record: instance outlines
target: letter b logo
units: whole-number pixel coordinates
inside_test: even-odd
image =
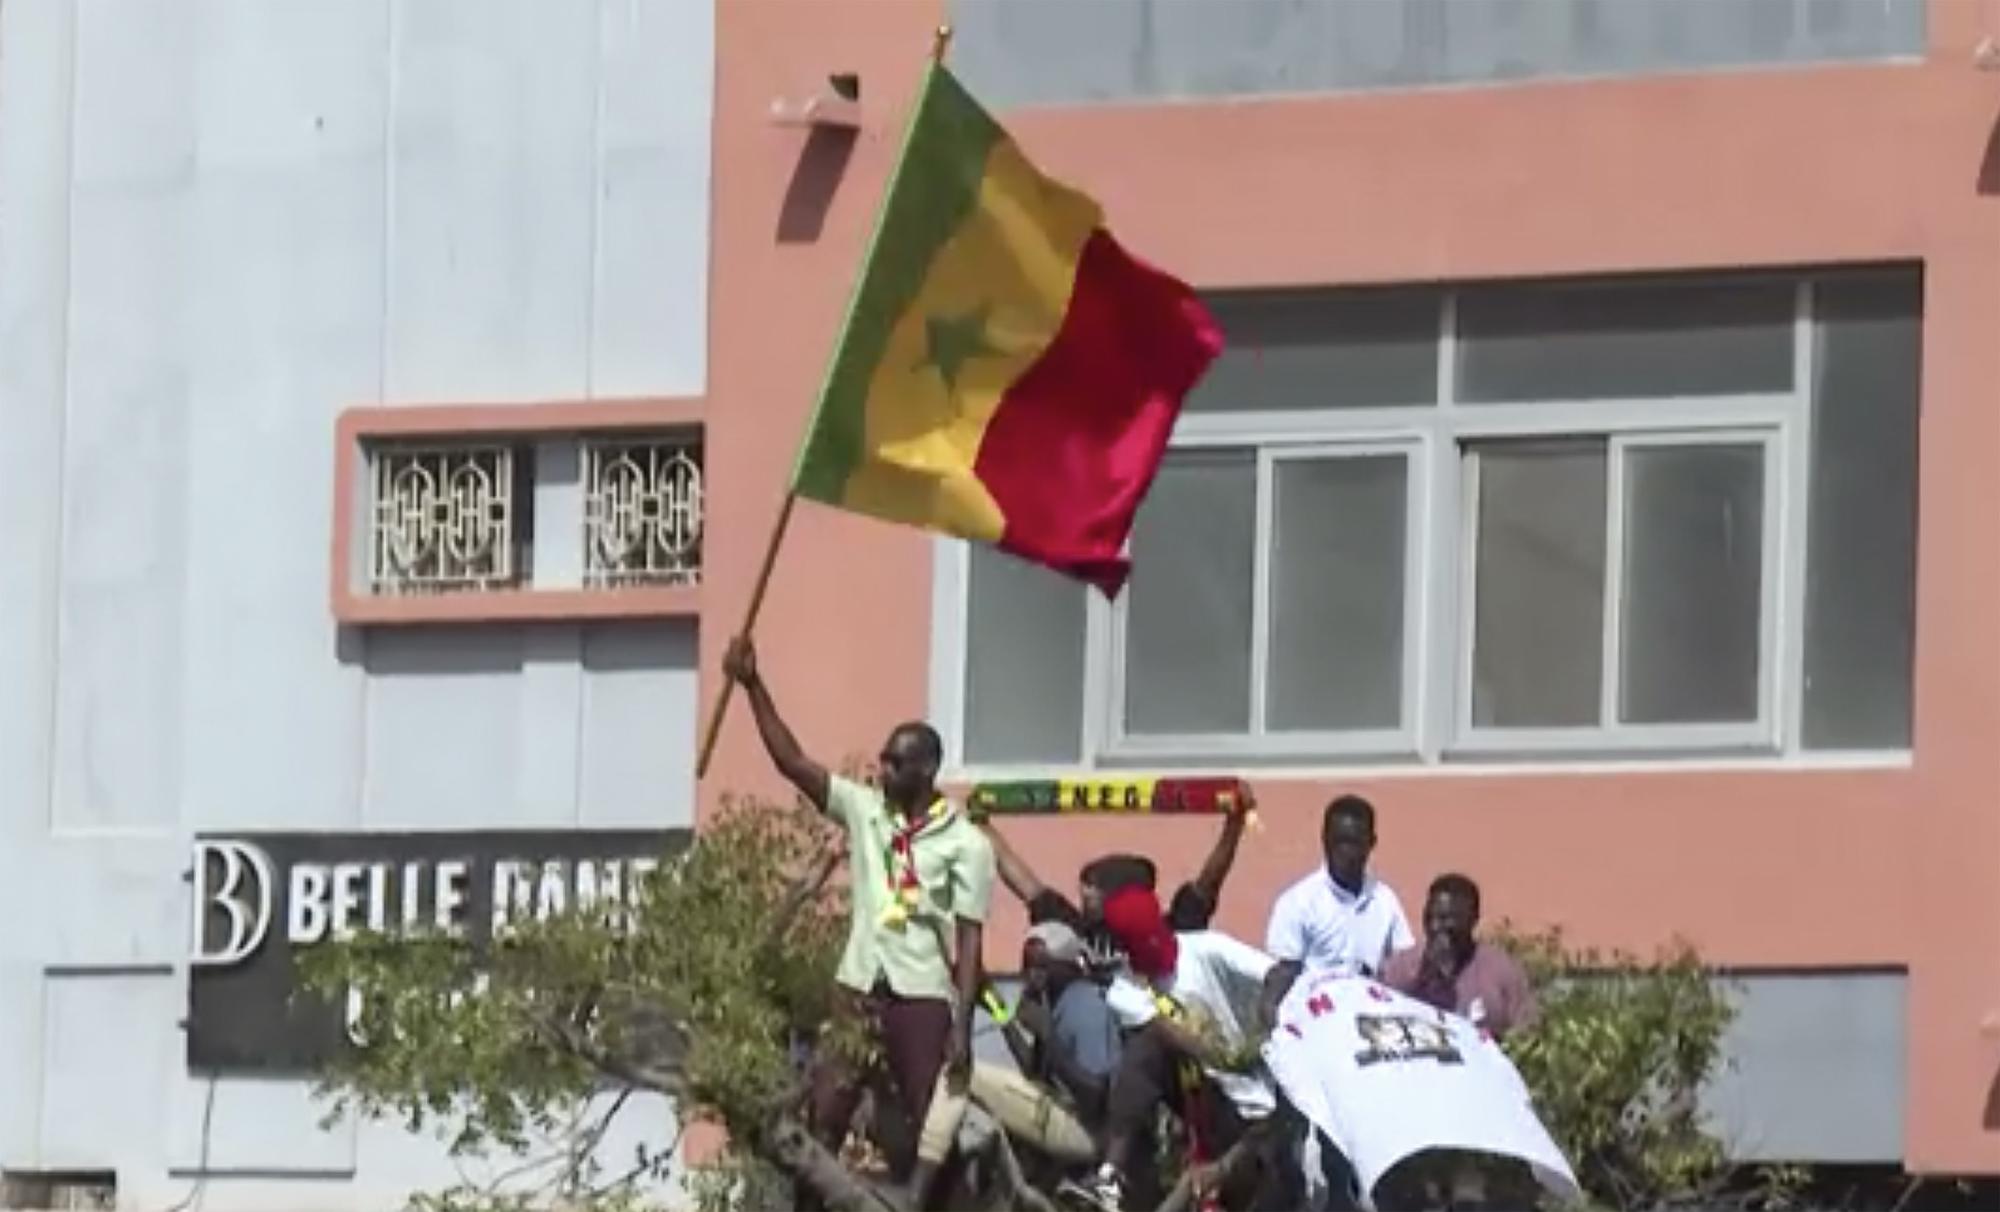
[[[273,908],[274,877],[268,855],[250,843],[227,841],[197,841],[194,847],[191,965],[198,967],[230,966],[244,961],[257,950],[269,932]]]

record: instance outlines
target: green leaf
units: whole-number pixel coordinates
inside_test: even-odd
[[[1700,1121],[1697,1095],[1720,1068],[1722,1038],[1736,1011],[1727,991],[1713,980],[1691,947],[1677,940],[1650,959],[1570,947],[1559,932],[1522,933],[1503,928],[1496,941],[1522,959],[1542,1007],[1538,1021],[1507,1039],[1507,1049],[1533,1094],[1539,1114],[1568,1155],[1591,1203],[1611,1207],[1652,1207],[1700,1199],[1716,1189],[1728,1166],[1725,1152]]]
[[[847,928],[844,892],[835,886],[806,897],[785,929],[770,929],[794,884],[835,841],[818,816],[770,803],[731,801],[706,827],[689,851],[663,859],[635,910],[581,909],[520,927],[482,956],[456,938],[364,936],[314,949],[302,959],[304,984],[319,996],[361,995],[360,1045],[343,1054],[320,1087],[331,1110],[397,1121],[414,1131],[438,1131],[456,1155],[523,1159],[513,1168],[530,1176],[508,1191],[462,1188],[428,1194],[412,1205],[426,1212],[518,1212],[557,1207],[636,1212],[645,1183],[664,1176],[669,1150],[635,1163],[634,1173],[579,1202],[586,1167],[572,1157],[554,1186],[526,1164],[574,1144],[605,1094],[660,1080],[674,1085],[682,1118],[711,1118],[747,1142],[799,1093],[795,1043],[817,1042],[835,1007],[832,971]],[[826,1043],[860,1053],[859,1029],[847,1025],[824,1036]]]

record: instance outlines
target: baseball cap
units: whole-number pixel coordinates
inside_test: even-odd
[[[1045,921],[1030,928],[1025,937],[1027,942],[1039,942],[1050,959],[1062,963],[1081,964],[1084,958],[1084,946],[1081,937],[1068,925],[1058,921]]]

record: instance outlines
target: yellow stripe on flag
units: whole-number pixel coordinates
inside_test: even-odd
[[[1001,511],[973,471],[980,442],[1007,389],[1039,359],[1062,326],[1083,246],[1102,221],[1101,209],[1090,198],[1048,179],[1030,165],[1012,140],[1003,138],[991,148],[975,207],[935,257],[915,299],[897,320],[867,392],[865,447],[872,452],[847,480],[843,503],[866,513],[987,542],[998,542],[1005,524]],[[971,355],[942,367],[936,349],[938,325],[951,326],[975,347]]]

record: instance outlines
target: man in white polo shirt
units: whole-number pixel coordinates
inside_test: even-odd
[[[1365,798],[1344,794],[1327,805],[1321,825],[1324,865],[1285,890],[1274,904],[1267,928],[1266,951],[1277,961],[1263,982],[1263,1021],[1277,1023],[1280,1006],[1302,973],[1378,977],[1393,954],[1415,945],[1415,937],[1397,894],[1366,870],[1376,842],[1374,808]],[[1330,1146],[1317,1154],[1316,1165],[1325,1167],[1326,1186],[1337,1207],[1348,1205],[1355,1178],[1350,1161]],[[1294,1143],[1308,1156],[1314,1155],[1302,1138]]]
[[[1366,866],[1376,843],[1374,806],[1357,795],[1342,795],[1326,807],[1321,828],[1324,865],[1285,890],[1274,904],[1267,929],[1266,951],[1277,961],[1265,986],[1267,1021],[1274,1021],[1276,1008],[1301,972],[1379,975],[1392,954],[1415,945],[1416,940],[1399,899],[1390,887],[1369,873]]]

